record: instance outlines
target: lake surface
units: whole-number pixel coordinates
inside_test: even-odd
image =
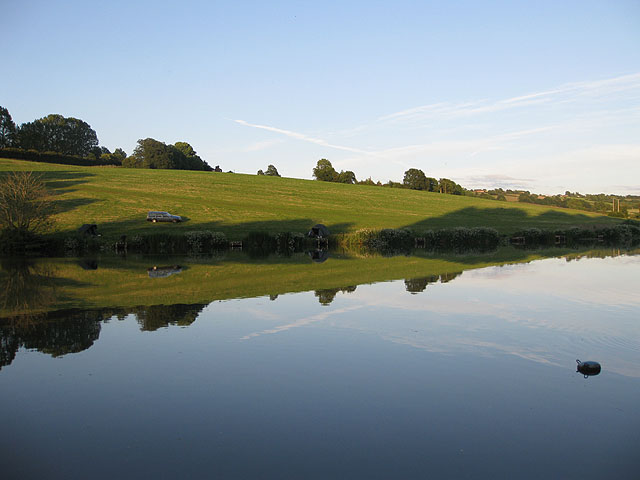
[[[331,256],[320,264],[305,256],[264,261],[231,256],[225,259],[58,259],[24,263],[4,261],[0,281],[3,311],[0,321],[0,454],[3,478],[401,478],[638,478],[640,468],[640,255],[605,252],[576,254],[564,253],[545,259],[543,254],[511,250],[487,255],[400,258]],[[576,372],[576,359],[601,362],[602,373],[587,378]]]

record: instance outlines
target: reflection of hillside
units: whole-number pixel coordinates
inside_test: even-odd
[[[0,321],[0,369],[4,366],[11,364],[20,348],[32,349],[56,357],[83,351],[89,348],[98,340],[102,323],[108,321],[114,316],[121,320],[130,314],[135,315],[141,330],[152,331],[172,325],[187,326],[193,323],[205,305],[159,305],[147,307],[135,307],[131,309],[104,309],[54,312],[37,316],[20,316]]]
[[[591,256],[588,250],[580,251],[558,248],[535,251],[505,247],[489,253],[472,252],[451,254],[416,251],[409,256],[385,257],[381,255],[359,256],[351,251],[336,252],[324,263],[315,263],[305,254],[295,254],[288,257],[274,256],[256,260],[237,252],[228,252],[226,259],[199,257],[184,258],[168,257],[157,259],[146,257],[101,257],[91,264],[97,269],[82,268],[75,259],[42,259],[17,269],[3,264],[0,273],[0,292],[4,293],[0,307],[0,318],[65,309],[133,308],[139,305],[207,304],[216,300],[268,296],[275,300],[281,294],[314,290],[322,304],[329,304],[344,286],[407,279],[407,290],[416,293],[424,289],[418,278],[429,283],[433,277],[443,283],[452,279],[464,271],[485,267],[528,262],[543,258]],[[165,264],[182,265],[180,273],[158,278],[149,278],[149,264]],[[154,312],[144,312],[144,322],[152,331],[156,322]],[[611,250],[606,252],[594,252],[593,255],[616,255],[617,251]],[[48,276],[40,272],[56,272]]]

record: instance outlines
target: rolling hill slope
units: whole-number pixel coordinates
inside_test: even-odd
[[[421,230],[468,226],[490,226],[505,234],[531,227],[546,228],[616,224],[617,220],[599,214],[534,205],[503,202],[426,192],[357,185],[348,185],[305,180],[240,174],[166,170],[149,170],[108,167],[85,167],[39,163],[16,160],[0,159],[0,176],[9,171],[28,170],[38,172],[54,195],[59,210],[56,216],[56,231],[60,234],[72,232],[83,223],[97,223],[101,233],[107,237],[156,231],[178,231],[204,230],[222,231],[231,239],[238,239],[253,231],[275,232],[290,231],[306,232],[315,223],[324,223],[335,233],[347,233],[362,228],[397,228],[406,227]],[[183,224],[152,224],[145,221],[148,210],[161,210],[187,217]]]

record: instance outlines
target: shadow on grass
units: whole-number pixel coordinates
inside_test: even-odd
[[[532,215],[524,209],[516,208],[489,208],[467,207],[441,216],[427,218],[403,227],[416,231],[433,230],[458,227],[489,227],[497,229],[502,233],[510,233],[533,227],[545,229],[564,228],[576,226],[582,228],[601,225],[612,225],[619,222],[609,217],[603,216],[597,216],[593,217],[582,213],[572,213],[556,210],[548,210],[536,215]]]

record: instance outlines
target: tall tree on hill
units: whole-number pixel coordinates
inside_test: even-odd
[[[25,149],[34,149],[42,152],[49,151],[69,155],[88,156],[98,144],[97,133],[84,121],[72,117],[68,118],[58,114],[51,114],[40,119],[22,124],[17,132],[17,142],[19,147]]]
[[[4,107],[0,106],[0,148],[4,148],[13,146],[15,139],[16,131],[16,127],[8,110]]]
[[[317,180],[324,181],[333,182],[337,180],[338,174],[334,168],[329,160],[325,159],[319,159],[316,166],[313,170],[313,175]]]
[[[404,173],[403,183],[406,188],[417,190],[428,190],[429,185],[428,185],[426,176],[422,170],[411,168]]]

